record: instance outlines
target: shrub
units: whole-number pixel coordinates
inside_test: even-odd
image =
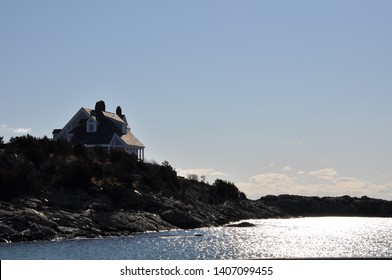
[[[177,183],[178,181],[177,173],[174,169],[169,163],[168,161],[164,161],[160,167],[159,170],[159,174],[162,180],[167,182],[170,183]]]
[[[92,176],[92,172],[89,165],[85,162],[78,160],[66,163],[63,170],[59,172],[59,176],[57,180],[57,183],[64,187],[72,189],[84,188],[90,186]]]
[[[188,174],[187,177],[187,179],[194,181],[198,181],[199,180],[199,176],[196,174]]]
[[[215,183],[214,181],[213,187],[216,193],[219,197],[231,199],[236,199],[244,197],[244,194],[240,192],[236,186],[233,183],[219,179],[216,179]]]
[[[104,148],[100,146],[96,146],[91,150],[91,154],[93,158],[102,163],[106,163],[109,157],[109,153],[108,153],[107,149]]]
[[[126,152],[115,150],[111,150],[110,153],[110,159],[113,165],[113,175],[120,181],[125,183],[129,183],[132,181],[134,172],[137,168],[138,162],[137,158],[135,155],[126,153]]]
[[[113,149],[112,150],[111,149],[109,153],[110,161],[113,163],[118,163],[126,154],[125,152],[120,150]]]
[[[22,156],[15,155],[11,157],[6,155],[0,155],[0,196],[6,199],[15,197],[18,195],[28,193],[33,190],[36,186],[36,179],[34,175],[34,170],[32,164]]]
[[[104,190],[110,199],[114,207],[119,208],[129,209],[136,208],[139,204],[141,199],[138,194],[135,193],[131,188],[124,186],[120,185],[116,186],[109,185],[104,187]]]
[[[8,147],[13,153],[23,155],[26,159],[30,161],[36,166],[40,165],[49,155],[48,147],[42,143],[43,141],[30,135],[25,135],[27,136],[13,137],[10,139]]]
[[[85,146],[81,144],[75,144],[73,147],[73,154],[79,157],[85,157],[87,154],[87,150]]]

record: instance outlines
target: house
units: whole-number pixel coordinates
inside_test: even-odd
[[[104,101],[98,101],[95,106],[95,110],[82,107],[62,129],[53,129],[53,140],[65,140],[73,144],[82,144],[89,148],[100,146],[106,148],[110,151],[112,149],[120,149],[136,155],[139,160],[144,160],[144,150],[145,146],[133,135],[131,131],[125,116],[122,113],[120,106],[118,106],[115,113],[106,111],[105,105]]]

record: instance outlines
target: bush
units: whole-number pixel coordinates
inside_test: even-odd
[[[73,147],[73,154],[77,156],[78,157],[85,157],[87,154],[87,150],[85,146],[81,144],[75,144]]]
[[[245,195],[238,190],[238,189],[233,183],[219,179],[216,179],[216,180],[213,185],[214,190],[217,196],[227,199],[235,199],[244,198]]]
[[[110,160],[112,163],[116,163],[120,162],[121,159],[125,156],[126,156],[126,153],[125,152],[120,150],[112,149],[112,151],[111,149],[109,153],[110,159]]]
[[[78,160],[72,161],[65,164],[64,170],[59,171],[59,176],[57,179],[57,183],[64,187],[72,189],[85,188],[91,185],[92,172],[89,165],[85,162]]]
[[[34,137],[30,135],[25,135],[27,136],[12,137],[8,145],[8,149],[16,154],[22,155],[28,160],[32,162],[35,166],[39,166],[49,155],[48,147],[44,144],[42,140]]]
[[[107,149],[104,148],[100,146],[96,146],[91,150],[91,154],[93,158],[102,163],[106,163],[109,158],[109,154],[107,150]]]
[[[36,179],[34,175],[34,170],[32,164],[22,156],[15,155],[12,157],[4,155],[0,155],[0,197],[7,199],[15,197],[21,194],[25,194],[33,191],[36,186]]]
[[[104,190],[110,199],[114,207],[118,208],[129,209],[135,208],[140,205],[141,198],[139,195],[134,192],[135,191],[130,188],[125,186],[120,185],[118,186],[114,186],[108,185],[110,186],[105,186]]]
[[[194,181],[198,181],[199,180],[199,176],[196,174],[188,174],[187,177],[187,179]]]
[[[120,182],[127,183],[131,183],[133,179],[133,174],[135,170],[136,168],[137,170],[137,158],[135,155],[126,153],[121,151],[111,151],[110,154],[112,162],[114,165],[114,175]]]
[[[177,173],[174,169],[169,163],[168,161],[164,161],[160,167],[159,170],[159,174],[162,180],[167,182],[170,183],[178,183],[178,180]]]

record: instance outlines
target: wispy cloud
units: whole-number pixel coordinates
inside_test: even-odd
[[[253,198],[258,198],[264,195],[271,194],[281,194],[290,193],[297,190],[293,189],[294,185],[295,187],[295,183],[292,178],[291,178],[285,174],[275,173],[263,173],[261,174],[255,175],[249,178],[248,182],[241,182],[236,184],[248,197]]]
[[[209,174],[209,175],[216,176],[229,176],[229,174],[222,172],[218,171],[214,171],[210,173]]]
[[[9,127],[8,125],[4,124],[0,124],[0,133],[4,133],[14,135],[18,135],[27,134],[31,132],[33,130],[30,128],[23,128],[21,127],[17,128]]]
[[[337,172],[335,168],[327,168],[323,169],[314,171],[310,171],[308,174],[308,175],[313,176],[319,179],[326,180],[333,180],[337,174]]]
[[[192,174],[200,176],[218,176],[222,177],[224,176],[228,176],[229,174],[219,171],[215,170],[211,168],[198,168],[194,169],[176,169],[177,172],[179,176],[187,177],[187,176]]]
[[[287,165],[286,165],[285,167],[284,165],[283,171],[289,171],[293,169],[289,166]]]

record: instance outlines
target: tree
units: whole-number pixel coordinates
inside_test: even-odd
[[[171,183],[176,183],[178,179],[177,177],[177,173],[174,168],[170,165],[168,161],[164,161],[160,167],[159,170],[160,177],[165,181]]]
[[[199,180],[199,176],[196,174],[188,174],[187,178],[190,180],[194,181],[198,181]]]
[[[213,185],[218,196],[225,198],[236,199],[241,198],[245,197],[244,196],[233,183],[219,179],[216,179],[216,180]]]

